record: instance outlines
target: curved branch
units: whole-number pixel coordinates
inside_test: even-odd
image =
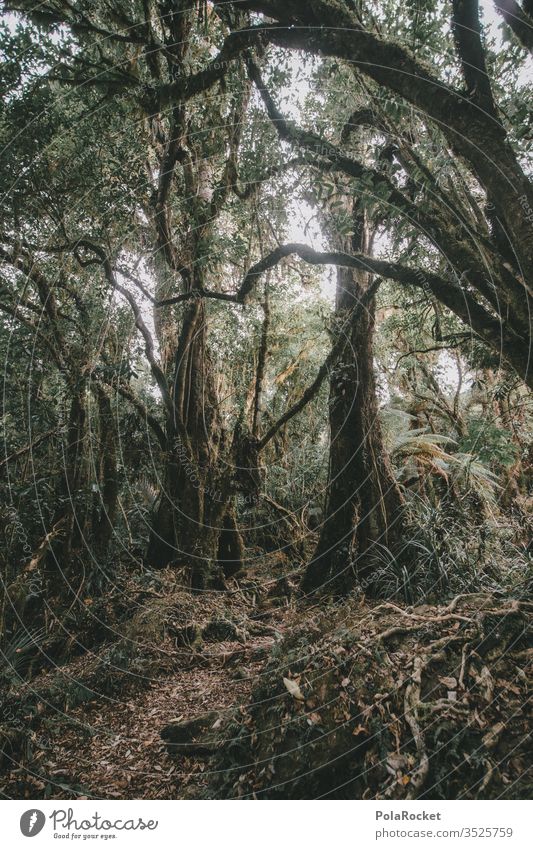
[[[169,84],[165,84],[152,91],[153,99],[147,102],[156,111],[160,111],[171,104],[188,100],[211,87],[225,76],[234,62],[238,60],[243,51],[261,42],[264,34],[261,28],[252,27],[233,32],[227,37],[219,53],[205,68],[198,72],[178,79]]]
[[[238,303],[237,295],[198,288],[195,289],[170,298],[154,302],[154,306],[157,308],[176,304],[204,297],[227,302]]]
[[[145,346],[145,352],[152,372],[162,396],[165,406],[169,412],[172,412],[172,402],[166,378],[155,356],[155,346],[151,335],[142,317],[141,311],[137,303],[132,295],[127,289],[117,282],[112,266],[107,256],[103,261],[103,265],[106,277],[111,286],[122,295],[128,302],[132,310],[135,321],[135,325],[140,332],[144,340]]]
[[[96,254],[97,260],[89,260],[90,263],[96,262],[102,265],[107,280],[111,287],[122,295],[128,302],[134,315],[135,325],[140,332],[144,340],[146,357],[161,394],[165,407],[170,415],[174,413],[171,395],[166,378],[156,358],[153,339],[143,319],[141,311],[134,297],[125,287],[118,283],[114,270],[106,253],[100,246],[85,239],[77,241],[73,246],[75,251],[81,247]],[[81,259],[76,255],[81,264],[88,264]]]
[[[399,44],[362,29],[356,18],[338,3],[332,4],[324,0],[316,0],[312,4],[299,0],[287,0],[271,3],[259,1],[248,3],[244,7],[270,15],[278,15],[280,21],[258,25],[270,42],[279,46],[345,60],[364,75],[402,97],[434,122],[449,142],[455,153],[464,158],[488,195],[498,199],[499,214],[506,225],[525,277],[533,277],[533,246],[531,242],[530,223],[526,221],[523,211],[526,203],[533,208],[533,186],[508,141],[505,129],[499,121],[462,93],[452,88],[435,76],[407,50]]]
[[[473,230],[465,219],[442,194],[429,171],[410,148],[409,155],[415,159],[415,165],[433,185],[432,191],[438,195],[439,205],[436,211],[429,211],[416,203],[394,185],[386,175],[361,163],[318,134],[304,130],[285,118],[279,110],[264,83],[259,69],[249,56],[246,60],[249,74],[253,80],[264,102],[268,115],[280,138],[298,147],[302,147],[317,157],[310,164],[321,169],[330,168],[357,179],[369,178],[377,196],[396,212],[401,211],[431,242],[444,257],[453,256],[458,267],[469,268],[471,282],[496,309],[497,301],[486,284],[486,276],[483,269],[479,269],[478,257],[471,252],[468,245],[455,232],[457,221],[468,230]],[[520,305],[523,297],[523,284],[517,281],[501,262],[501,258],[495,254],[494,245],[478,232],[472,231],[473,236],[489,250],[497,272],[506,282],[511,291],[511,303]],[[399,156],[402,165],[407,173],[413,172]],[[387,132],[386,128],[378,126],[379,132]]]
[[[15,451],[0,462],[0,468],[9,463],[10,461],[15,460],[29,452],[32,452],[39,444],[57,433],[60,427],[55,427],[34,438],[35,439],[27,445]]]
[[[529,339],[524,339],[507,324],[504,319],[491,314],[460,283],[421,269],[414,269],[399,263],[377,259],[360,253],[350,254],[335,251],[319,252],[306,245],[295,243],[289,243],[277,247],[248,271],[237,293],[237,301],[244,303],[262,273],[278,264],[282,258],[295,253],[308,263],[315,265],[330,264],[363,270],[400,283],[417,287],[430,292],[455,314],[495,351],[503,356],[530,386],[533,381],[533,371],[530,366]]]
[[[165,433],[160,423],[148,410],[142,402],[133,392],[130,387],[120,382],[115,385],[110,383],[106,384],[112,389],[115,389],[124,399],[128,401],[152,429],[156,436],[160,446],[163,450],[167,450],[167,441]]]
[[[317,156],[329,162],[336,169],[354,178],[371,177],[373,186],[385,186],[388,192],[388,202],[396,207],[405,211],[417,222],[422,221],[418,208],[383,174],[376,170],[365,166],[353,157],[345,155],[339,148],[327,139],[313,132],[304,130],[285,118],[278,108],[263,81],[259,68],[250,57],[246,57],[246,61],[248,72],[259,92],[264,103],[268,115],[280,138]],[[424,223],[425,231],[433,232],[437,223],[426,218]]]

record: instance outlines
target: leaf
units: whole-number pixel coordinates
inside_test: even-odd
[[[487,749],[491,749],[495,747],[501,734],[505,728],[505,724],[502,722],[497,722],[483,737],[483,743]]]
[[[302,693],[298,684],[294,681],[290,679],[284,677],[283,682],[288,692],[292,695],[295,700],[304,701],[304,697]]]

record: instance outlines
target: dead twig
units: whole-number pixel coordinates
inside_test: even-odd
[[[414,669],[411,679],[406,688],[404,699],[404,715],[413,736],[419,760],[418,768],[412,773],[407,798],[412,799],[417,797],[425,784],[429,773],[429,759],[422,732],[418,720],[418,706],[420,701],[422,673],[426,666],[427,662],[426,656],[416,656],[414,662]]]

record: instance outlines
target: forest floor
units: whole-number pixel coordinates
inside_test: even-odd
[[[156,586],[132,590],[126,603],[86,601],[86,621],[103,625],[105,638],[66,662],[42,668],[28,680],[14,684],[2,710],[11,720],[10,735],[5,730],[0,794],[5,798],[213,798],[222,795],[300,797],[326,795],[323,787],[351,785],[352,798],[417,798],[434,787],[437,797],[454,792],[458,798],[527,795],[532,791],[530,678],[533,650],[526,637],[533,605],[484,593],[463,596],[436,606],[408,607],[356,597],[340,603],[325,599],[312,603],[297,598],[293,582],[280,576],[280,564],[268,559],[249,571],[244,580],[230,582],[227,592],[192,595],[182,587],[179,574],[168,571],[159,575]],[[166,745],[160,733],[206,715],[221,734],[216,758]],[[435,767],[444,745],[448,749],[446,769]],[[346,764],[345,753],[358,749],[357,757]],[[230,744],[245,740],[236,754]],[[274,774],[281,790],[273,792]],[[306,779],[310,763],[313,779]]]
[[[0,795],[9,798],[173,798],[186,794],[189,783],[201,788],[209,777],[205,762],[194,758],[175,759],[167,754],[160,730],[173,719],[197,716],[212,710],[231,712],[246,702],[272,644],[282,636],[294,607],[285,596],[275,599],[279,579],[265,576],[265,559],[254,570],[262,579],[249,575],[244,583],[231,582],[229,591],[199,596],[182,590],[178,575],[161,573],[159,592],[137,593],[136,612],[125,629],[130,631],[131,647],[143,660],[139,670],[123,676],[123,656],[109,662],[109,637],[117,641],[117,626],[111,626],[102,645],[67,663],[40,672],[28,683],[15,688],[14,697],[23,701],[30,696],[32,731],[19,757],[7,757],[4,774],[0,779]],[[100,692],[97,681],[93,692],[84,693],[85,684],[101,667],[102,655],[107,668]],[[292,587],[286,579],[281,580],[282,591],[291,593]],[[236,632],[224,640],[224,624]],[[58,681],[66,703],[57,702]],[[202,623],[214,632],[201,638]],[[217,637],[217,623],[222,631]]]

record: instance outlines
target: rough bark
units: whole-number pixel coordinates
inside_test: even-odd
[[[182,292],[174,298],[167,298],[162,290],[157,293],[157,307],[184,302],[178,331],[172,339],[173,319],[157,320],[157,325],[164,334],[164,372],[172,375],[168,388],[164,482],[153,521],[147,556],[150,565],[160,568],[174,561],[189,565],[192,587],[198,590],[206,589],[220,578],[219,549],[227,545],[218,538],[229,531],[228,523],[235,525],[231,530],[232,546],[238,547],[238,532],[230,508],[232,481],[228,471],[232,445],[219,414],[214,367],[209,351],[202,264],[198,260],[205,252],[220,212],[232,185],[241,130],[241,113],[246,104],[248,83],[234,99],[231,124],[228,128],[230,153],[217,182],[216,161],[201,155],[187,135],[186,95],[177,97],[186,64],[187,36],[194,10],[184,4],[170,16],[171,38],[167,47],[175,54],[169,69],[168,101],[172,106],[153,212],[155,243],[173,279],[179,273],[183,286]],[[178,164],[190,202],[181,214],[180,233],[172,218],[172,193],[174,189],[174,173]],[[221,69],[214,69],[218,77],[222,75]]]
[[[61,476],[57,494],[57,506],[52,523],[54,527],[60,528],[61,532],[46,553],[44,576],[48,597],[67,594],[68,588],[77,585],[79,575],[75,565],[75,552],[83,545],[87,532],[90,528],[90,513],[88,513],[86,469],[84,449],[85,443],[87,410],[85,393],[86,385],[82,382],[77,385],[73,385],[69,405],[68,421],[66,427],[66,440],[63,451]]]
[[[117,513],[119,486],[117,466],[116,437],[115,426],[110,398],[104,389],[97,384],[96,389],[98,403],[100,444],[99,453],[99,481],[100,489],[97,509],[92,528],[96,549],[102,557],[107,553],[115,524]]]
[[[372,569],[370,555],[375,547],[390,547],[398,536],[402,505],[402,498],[388,461],[380,427],[373,357],[373,342],[375,319],[375,298],[364,309],[358,312],[348,331],[348,342],[341,357],[335,362],[330,377],[329,417],[330,437],[329,466],[325,516],[316,550],[303,578],[302,589],[307,593],[323,587],[327,590],[348,590],[356,578],[370,585]],[[339,324],[356,302],[360,302],[370,283],[370,274],[359,269],[339,267],[337,273],[336,316]],[[356,220],[355,235],[349,240],[336,236],[337,247],[371,252],[371,239],[364,213],[359,214],[352,208]]]
[[[217,561],[222,570],[225,577],[231,577],[239,573],[242,569],[244,556],[244,548],[242,539],[237,525],[235,509],[231,506],[227,511],[223,521],[223,524],[218,543]]]
[[[269,282],[267,277],[265,285],[263,308],[264,317],[261,329],[261,335],[258,355],[253,404],[252,436],[258,438],[261,424],[261,417],[263,406],[263,395],[266,364],[268,347],[268,338],[270,323]]]

